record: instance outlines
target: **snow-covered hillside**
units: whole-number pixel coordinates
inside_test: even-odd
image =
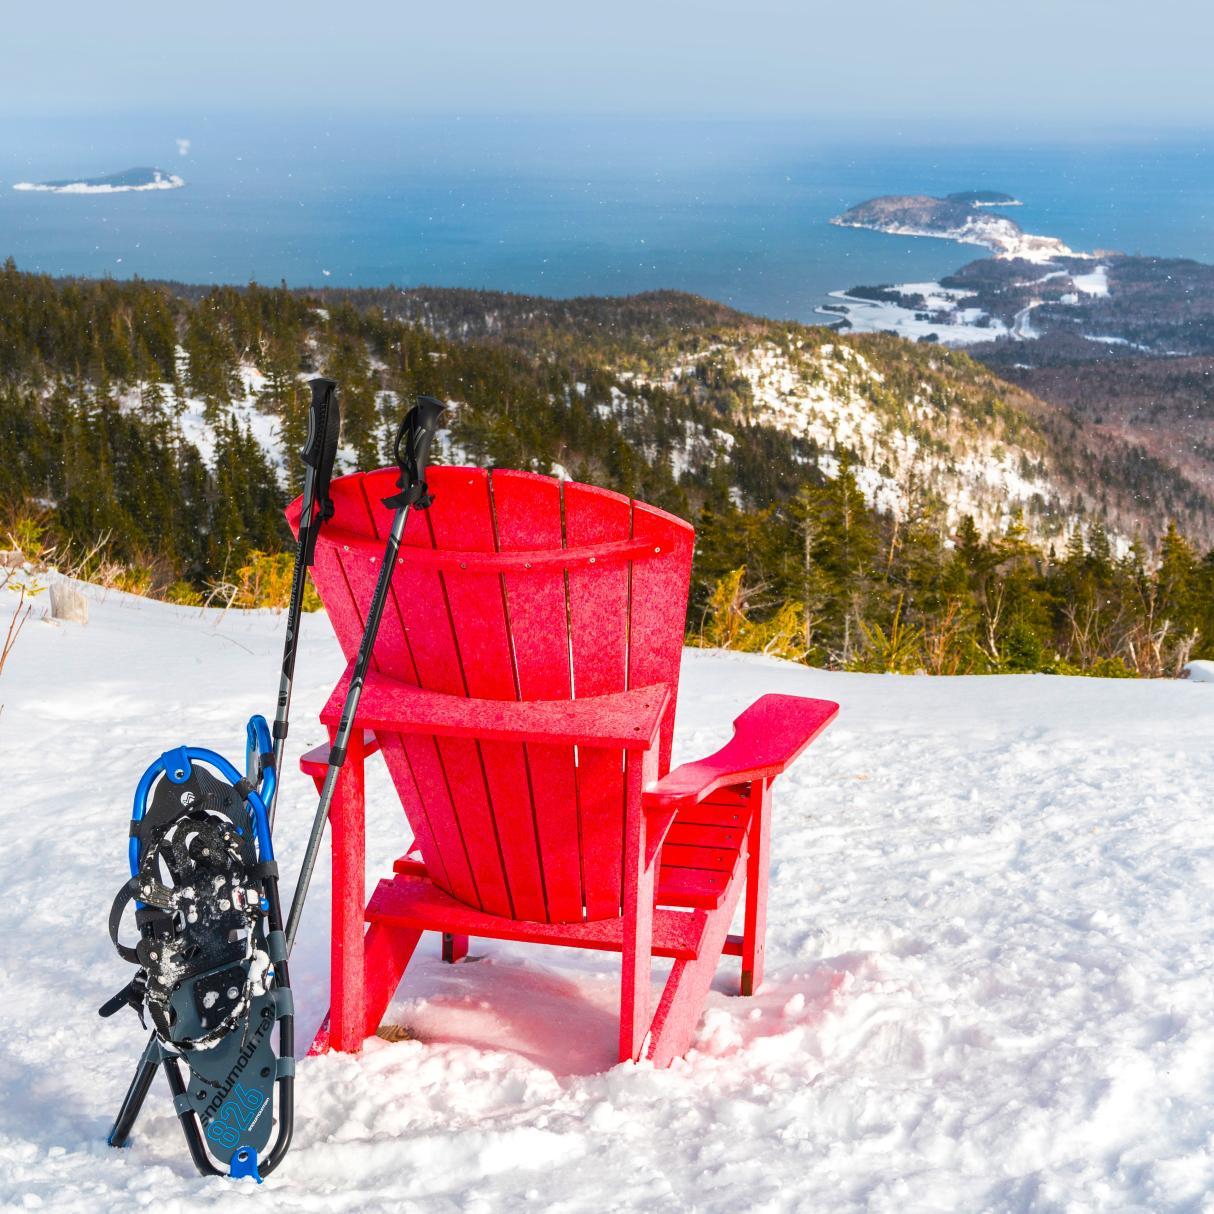
[[[1011,442],[995,418],[977,417],[942,396],[926,379],[908,394],[882,389],[884,377],[878,366],[845,342],[789,347],[763,342],[714,347],[713,353],[726,353],[750,386],[755,418],[817,444],[817,468],[831,478],[839,473],[838,449],[846,448],[860,458],[853,470],[868,502],[904,518],[914,494],[934,497],[952,527],[970,514],[984,533],[1001,533],[1016,512],[1023,514],[1031,538],[1045,542],[1085,520],[1065,506],[1074,500],[1077,488],[1051,475],[1044,442],[1027,429]],[[290,458],[282,443],[280,420],[258,404],[266,379],[252,363],[239,368],[241,392],[228,407],[240,427],[252,433],[278,477],[285,483]],[[727,460],[735,438],[728,431],[683,421],[684,439],[670,450],[671,469],[677,479]],[[210,467],[214,464],[215,424],[202,399],[187,394],[175,399],[172,384],[160,385],[182,432]],[[628,416],[643,406],[638,398],[613,385],[609,402],[591,406],[602,416]],[[678,359],[657,381],[669,386],[692,371],[703,353]],[[439,446],[448,460],[476,462],[444,431]],[[356,468],[356,452],[343,445],[336,460],[339,472]],[[124,410],[141,411],[140,393],[134,388],[119,398]],[[546,471],[565,477],[568,471],[558,464]],[[658,458],[646,444],[641,446],[646,459]],[[185,378],[185,355],[179,351],[181,379]],[[622,382],[645,378],[622,373]]]
[[[5,1016],[0,1048],[0,1208],[75,1211],[220,1209],[251,1198],[283,1211],[1062,1211],[1200,1210],[1214,1182],[1214,975],[1212,944],[1214,685],[1026,677],[951,680],[824,673],[771,660],[689,651],[685,662],[676,757],[688,758],[726,737],[730,718],[755,694],[776,690],[838,699],[842,717],[777,788],[767,984],[756,999],[735,999],[733,963],[723,966],[691,1056],[668,1071],[611,1065],[617,980],[612,957],[476,942],[474,963],[443,967],[431,942],[390,1014],[419,1039],[300,1062],[295,1148],[264,1189],[195,1177],[159,1077],[130,1150],[112,1151],[103,1140],[144,1037],[131,1014],[102,1022],[94,1009],[130,976],[105,933],[110,900],[124,876],[130,794],[143,766],[168,746],[189,741],[240,756],[247,715],[272,709],[281,620],[270,613],[199,612],[95,590],[87,626],[31,620],[1,677],[0,933]],[[320,738],[315,716],[342,663],[324,616],[306,619],[291,754]],[[292,967],[304,1040],[325,1010],[327,880],[320,876]],[[367,868],[378,875],[400,851],[404,819],[376,771]],[[286,874],[295,871],[312,807],[310,783],[291,774],[284,790],[277,841]]]
[[[999,415],[977,411],[972,399],[924,376],[909,386],[889,387],[881,370],[859,350],[843,341],[815,345],[791,340],[783,346],[772,341],[716,346],[750,387],[752,417],[814,443],[817,467],[830,478],[838,474],[840,450],[850,451],[857,483],[870,504],[902,518],[932,499],[952,527],[969,514],[983,533],[1003,533],[1014,514],[1021,514],[1031,538],[1046,543],[1083,520],[1071,507],[1083,491],[1053,474],[1049,446],[1028,426],[1018,426],[1014,439]],[[692,374],[700,354],[676,361],[665,378],[667,384]]]

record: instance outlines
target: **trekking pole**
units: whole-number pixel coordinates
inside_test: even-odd
[[[287,955],[292,951],[339,773],[344,763],[360,699],[410,510],[428,508],[432,502],[424,477],[430,447],[445,405],[431,397],[422,396],[402,421],[395,441],[394,454],[399,470],[398,493],[382,500],[384,505],[396,509],[384,552],[380,570],[367,613],[365,625],[334,742],[329,753],[327,770],[284,932]]]
[[[269,824],[273,828],[289,714],[308,567],[314,563],[316,540],[321,527],[334,514],[329,490],[336,453],[340,422],[335,381],[318,377],[311,380],[312,398],[309,410],[307,435],[301,457],[306,467],[297,546],[287,620],[276,713],[272,728],[273,746],[273,766],[276,778],[267,808]]]

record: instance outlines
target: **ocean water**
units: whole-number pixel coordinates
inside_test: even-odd
[[[932,280],[983,253],[972,247],[832,227],[829,218],[874,194],[994,189],[1013,193],[1026,204],[1009,212],[1027,230],[1058,236],[1077,249],[1109,248],[1214,261],[1214,136],[999,145],[864,135],[801,121],[435,119],[310,121],[253,115],[243,119],[195,115],[6,123],[0,138],[0,258],[12,256],[23,269],[66,275],[134,276],[201,282],[285,281],[292,285],[436,285],[490,288],[558,296],[681,288],[772,317],[810,319],[828,292],[856,284]],[[15,181],[98,175],[145,163],[180,173],[188,184],[177,191],[77,196],[12,191]],[[189,155],[178,155],[176,139],[190,139]]]

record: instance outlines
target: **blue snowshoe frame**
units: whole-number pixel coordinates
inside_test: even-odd
[[[193,761],[209,764],[234,786],[239,787],[242,781],[258,784],[245,794],[245,803],[249,806],[254,825],[259,859],[264,862],[274,862],[267,805],[273,800],[277,774],[272,766],[262,765],[260,757],[272,752],[269,727],[265,718],[258,713],[250,719],[246,728],[246,771],[244,776],[223,756],[207,748],[183,746],[166,752],[149,766],[139,781],[133,800],[132,823],[140,823],[143,819],[152,787],[157,777],[163,773],[171,783],[184,783],[189,777]],[[132,878],[138,876],[141,857],[141,840],[133,834],[129,846],[129,861]]]
[[[273,1146],[260,1161],[256,1148],[241,1141],[242,1133],[249,1128],[248,1092],[240,1085],[231,1085],[210,1122],[221,1125],[236,1139],[222,1144],[232,1149],[227,1169],[217,1164],[207,1147],[198,1114],[178,1064],[182,1059],[189,1063],[189,1051],[175,1051],[153,1032],[122,1111],[109,1137],[111,1145],[124,1146],[157,1062],[163,1066],[193,1162],[203,1174],[237,1177],[252,1176],[260,1183],[281,1161],[289,1146],[293,1130],[294,1041],[293,1013],[282,918],[268,807],[273,804],[278,775],[274,765],[270,728],[262,715],[251,717],[246,728],[246,769],[243,776],[227,758],[208,748],[183,746],[166,751],[144,771],[133,798],[129,862],[132,878],[139,877],[144,845],[135,827],[143,821],[156,781],[162,776],[174,785],[190,780],[194,763],[212,768],[242,796],[252,824],[260,877],[265,891],[261,909],[265,913],[273,989],[257,999],[245,1014],[272,1016],[279,1026],[279,1046],[271,1091],[277,1086],[277,1134]]]

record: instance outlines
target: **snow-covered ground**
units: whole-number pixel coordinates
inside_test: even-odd
[[[5,1023],[0,1045],[0,1208],[74,1211],[222,1209],[247,1199],[278,1211],[1151,1211],[1207,1209],[1214,1178],[1214,814],[1214,689],[1209,684],[1016,677],[956,680],[829,674],[771,660],[689,651],[680,703],[678,758],[715,746],[749,698],[767,690],[826,696],[842,703],[841,718],[777,787],[767,984],[754,1000],[735,999],[736,961],[723,965],[692,1055],[667,1071],[611,1065],[617,980],[612,957],[476,942],[474,963],[443,967],[431,942],[390,1013],[419,1039],[300,1062],[295,1148],[264,1188],[195,1176],[159,1077],[130,1150],[111,1151],[103,1140],[144,1036],[129,1013],[102,1022],[94,1011],[131,973],[111,950],[104,922],[124,873],[129,799],[143,766],[172,743],[209,745],[240,758],[246,716],[272,708],[281,620],[270,613],[198,612],[95,591],[87,626],[31,620],[0,679],[0,755],[6,790],[0,804],[0,941]],[[319,739],[315,713],[342,664],[325,617],[306,619],[291,753]],[[320,875],[292,967],[304,1041],[324,1011],[328,879]],[[377,876],[401,850],[404,819],[377,770],[372,783],[368,869]],[[286,874],[294,871],[313,806],[309,782],[291,774],[284,790],[277,841]],[[16,597],[0,604],[0,632]]]
[[[239,425],[252,433],[274,471],[281,473],[285,466],[285,455],[281,440],[281,423],[279,417],[257,408],[257,399],[265,385],[265,376],[254,366],[245,362],[238,368],[243,393],[233,403],[231,409]],[[216,437],[213,423],[208,420],[206,405],[200,398],[186,395],[181,400],[176,416],[183,435],[198,451],[209,468],[214,466]],[[178,347],[179,376],[184,380],[188,359],[183,349]],[[162,391],[171,399],[173,384],[161,384]],[[138,409],[137,394],[133,394],[127,406]]]
[[[923,296],[925,305],[917,308],[886,300],[871,300],[842,291],[830,292],[830,298],[840,301],[837,305],[819,307],[815,311],[829,321],[845,318],[853,332],[892,332],[909,340],[934,339],[944,345],[957,348],[994,340],[1005,335],[1024,341],[1036,340],[1042,334],[1032,325],[1031,312],[1045,301],[1035,298],[1016,313],[1010,328],[978,307],[966,305],[966,301],[975,297],[974,292],[942,287],[938,282],[896,284],[888,289],[906,296]],[[1057,303],[1077,305],[1081,294],[1106,298],[1109,293],[1108,266],[1101,263],[1088,273],[1069,275],[1076,291],[1062,296]],[[1043,283],[1067,275],[1066,270],[1054,270],[1033,281]],[[1116,342],[1122,339],[1089,336],[1089,340]],[[1068,250],[1068,256],[1084,256]]]
[[[226,409],[242,429],[248,431],[259,445],[271,469],[280,477],[285,471],[290,453],[283,448],[281,418],[258,403],[266,383],[266,376],[251,362],[242,362],[237,369],[240,389]],[[158,384],[163,399],[172,413],[184,439],[192,444],[208,467],[214,468],[217,437],[213,412],[202,398],[185,393],[177,397],[173,383],[165,381]],[[139,386],[129,389],[117,398],[121,407],[131,413],[142,414],[144,406]],[[338,448],[335,466],[338,472],[353,470],[357,463],[356,450],[342,443]],[[183,347],[178,346],[176,352],[178,379],[182,384],[188,381],[188,356]],[[380,392],[380,404],[395,397],[391,392]],[[300,373],[299,380],[304,383],[311,377],[308,373]]]
[[[924,296],[924,307],[913,308],[885,300],[875,300],[851,295],[845,290],[830,292],[830,297],[840,303],[815,310],[825,318],[838,320],[844,314],[853,332],[890,332],[914,342],[928,337],[952,348],[992,341],[1009,332],[1008,327],[979,308],[965,306],[964,301],[974,297],[974,292],[949,288],[933,283],[899,284],[891,289],[908,295],[917,294]],[[836,310],[843,306],[845,314]]]
[[[1073,284],[1079,292],[1100,297],[1107,297],[1109,293],[1108,266],[1103,264],[1095,267],[1091,272],[1081,275],[1072,275],[1071,279]]]

